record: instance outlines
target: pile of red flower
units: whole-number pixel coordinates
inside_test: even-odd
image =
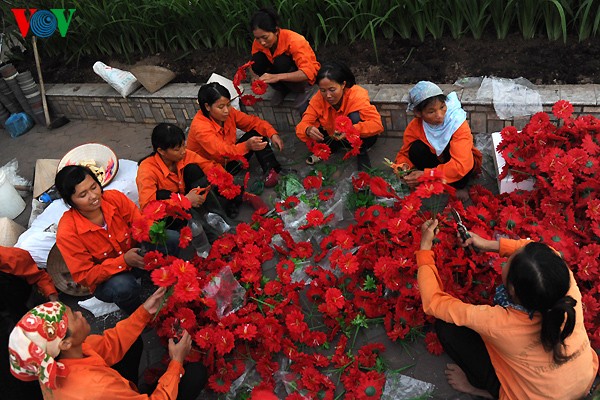
[[[485,237],[528,237],[548,243],[561,252],[573,270],[582,289],[586,325],[595,349],[600,347],[598,279],[600,201],[597,197],[598,176],[585,168],[589,161],[594,167],[600,148],[596,143],[597,120],[585,116],[573,121],[565,116],[563,126],[558,128],[537,114],[520,136],[507,127],[501,147],[511,171],[523,165],[522,157],[536,173],[537,187],[533,192],[518,192],[497,196],[478,186],[469,191],[474,204],[465,209],[453,195],[453,191],[436,172],[421,178],[421,186],[402,199],[385,179],[360,172],[352,181],[355,192],[369,191],[379,199],[393,199],[393,206],[374,205],[357,209],[354,214],[355,222],[345,227],[332,226],[328,233],[305,241],[295,240],[281,218],[255,213],[250,222],[239,224],[235,233],[225,235],[215,242],[208,257],[185,262],[153,253],[146,256],[155,284],[174,287],[156,321],[159,335],[167,340],[182,326],[194,337],[195,346],[190,358],[201,359],[211,369],[210,388],[221,393],[229,391],[232,382],[242,375],[251,359],[262,381],[257,386],[272,390],[279,382],[277,373],[285,368],[286,376],[294,378],[287,399],[315,398],[332,399],[343,389],[345,399],[380,399],[385,383],[384,345],[373,343],[357,349],[354,341],[359,330],[382,324],[391,340],[409,340],[422,331],[429,319],[423,312],[416,282],[417,269],[414,254],[420,243],[419,228],[425,219],[437,217],[441,222],[434,249],[441,278],[448,293],[470,303],[490,304],[500,277],[501,258],[496,254],[478,253],[467,255],[456,239],[456,223],[448,213],[449,207],[455,208],[471,230]],[[246,291],[244,303],[236,311],[220,317],[217,301],[201,291],[228,267]],[[334,188],[321,188],[318,176],[304,181],[305,189],[318,192],[318,197],[330,201]],[[315,212],[307,216],[306,230],[328,223],[327,215]],[[296,197],[284,200],[278,207],[279,211],[292,211],[301,201]],[[438,353],[442,350],[433,333],[427,333],[426,342],[431,352]],[[445,193],[450,196],[446,208],[432,207],[432,200]],[[573,180],[569,189],[555,186],[562,174]],[[145,211],[146,215],[164,217],[162,212]],[[569,164],[560,175],[558,164]],[[526,146],[538,146],[536,152],[530,153]],[[336,391],[336,380],[343,386]],[[282,354],[289,363],[281,363]]]

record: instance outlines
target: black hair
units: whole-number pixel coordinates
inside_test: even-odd
[[[529,310],[541,312],[542,316],[541,341],[544,348],[548,352],[553,351],[553,361],[560,366],[572,357],[564,353],[564,340],[572,334],[575,324],[575,309],[576,301],[570,296],[566,295],[570,286],[570,277],[569,270],[565,262],[555,251],[545,244],[532,242],[528,244],[512,258],[507,277],[507,286],[512,286],[519,303]]]
[[[264,31],[269,32],[275,33],[279,27],[279,18],[276,12],[273,8],[261,8],[253,14],[249,23],[250,33],[257,29],[260,29]]]
[[[102,190],[102,186],[97,177],[89,168],[78,165],[70,165],[62,168],[57,174],[55,178],[55,186],[62,199],[66,203],[72,208],[77,208],[72,200],[72,196],[75,192],[76,186],[82,182],[89,174]]]
[[[141,159],[138,163],[138,165],[147,158],[155,155],[158,149],[162,149],[165,150],[178,147],[185,143],[185,135],[182,129],[176,125],[169,123],[159,123],[154,128],[151,135],[151,141],[153,149],[153,152]]]
[[[224,97],[231,101],[231,95],[228,89],[224,87],[224,86],[217,82],[213,82],[201,86],[198,92],[198,102],[201,110],[204,116],[209,117],[210,115],[209,111],[205,108],[205,104],[212,105],[222,97]]]
[[[414,111],[421,112],[428,106],[436,101],[440,102],[445,103],[447,99],[447,96],[443,94],[438,94],[440,95],[433,96],[426,99],[421,102],[414,107]]]
[[[333,62],[328,62],[323,64],[319,70],[316,76],[316,83],[318,84],[321,80],[326,78],[335,82],[339,84],[346,83],[346,88],[350,88],[356,84],[356,80],[354,75],[348,66],[340,62],[335,61]]]

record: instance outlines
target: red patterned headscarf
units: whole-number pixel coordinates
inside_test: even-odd
[[[59,345],[67,334],[68,320],[64,303],[54,301],[45,303],[34,308],[21,318],[11,333],[9,340],[9,354],[11,371],[14,376],[21,380],[28,381],[38,380],[49,389],[55,389],[57,376],[66,376],[67,371],[63,364],[55,360],[60,352]]]

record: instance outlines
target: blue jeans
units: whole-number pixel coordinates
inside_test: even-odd
[[[97,286],[93,294],[97,298],[105,302],[114,303],[125,312],[131,315],[142,303],[140,295],[141,291],[141,285],[137,282],[136,278],[148,272],[135,268],[134,269],[114,275],[104,282]]]

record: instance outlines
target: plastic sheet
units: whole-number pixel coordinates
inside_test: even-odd
[[[217,231],[219,235],[221,235],[227,232],[231,229],[231,226],[219,215],[215,213],[211,213],[209,212],[206,216],[207,223]]]
[[[234,276],[229,266],[225,266],[203,289],[204,296],[212,299],[216,302],[217,308],[217,316],[220,318],[238,310],[244,305],[246,291],[239,283]]]
[[[0,168],[0,171],[3,171],[9,183],[12,184],[22,197],[26,197],[29,193],[23,193],[23,189],[22,191],[21,188],[25,188],[30,189],[32,182],[18,175],[18,162],[16,158],[10,161]]]
[[[386,383],[380,400],[408,400],[422,398],[427,398],[434,391],[435,387],[433,384],[418,380],[402,374],[390,372],[386,372]]]
[[[477,99],[484,100],[493,101],[494,108],[499,118],[505,120],[532,115],[543,110],[540,96],[531,82],[524,78],[511,79],[492,77],[485,77],[482,81],[477,94]]]

